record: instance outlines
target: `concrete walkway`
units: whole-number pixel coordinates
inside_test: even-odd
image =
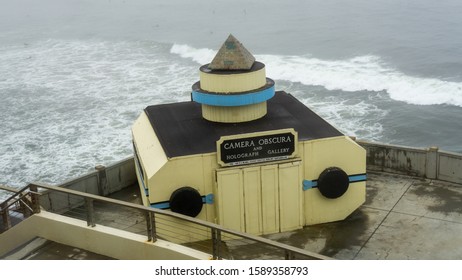
[[[368,172],[366,203],[343,221],[305,227],[304,229],[265,236],[270,239],[337,259],[356,260],[367,259],[407,260],[462,259],[462,222],[462,185],[386,173],[378,173]],[[31,259],[108,259],[107,257],[94,254],[48,241],[44,246],[38,246],[40,250],[35,250],[27,257]],[[100,213],[100,223],[113,226],[134,232],[145,229],[144,216],[137,211],[124,211],[108,208],[104,213]],[[251,251],[249,244],[237,245],[227,241],[226,245],[230,250],[230,258],[241,259],[256,259],[273,258],[262,251]],[[111,197],[139,204],[139,186],[132,186],[112,195]],[[121,224],[122,219],[125,224]]]
[[[344,221],[312,226],[292,232],[272,235],[268,238],[338,259],[377,259],[400,260],[414,259],[418,260],[435,259],[462,259],[462,234],[462,185],[385,173],[368,173],[367,192],[367,202]]]
[[[15,252],[11,254],[4,259],[17,260],[112,260],[113,258],[98,254],[82,249],[69,246],[51,241],[41,238],[36,238]]]

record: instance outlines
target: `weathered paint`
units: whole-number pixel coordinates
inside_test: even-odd
[[[165,159],[164,152],[159,149],[150,149],[150,155],[139,155],[143,163],[147,160],[163,162],[162,166],[154,165],[144,166],[149,195],[148,205],[167,202],[176,189],[186,186],[194,187],[203,196],[213,194],[215,198],[213,204],[205,204],[197,218],[218,223],[228,228],[256,234],[264,234],[292,230],[307,225],[344,219],[365,201],[365,182],[356,179],[364,179],[366,169],[365,150],[348,137],[341,136],[298,142],[295,155],[291,159],[231,167],[219,167],[217,153],[200,154]],[[315,181],[324,169],[333,166],[340,167],[353,177],[348,190],[342,197],[335,199],[327,199],[316,189],[302,190],[304,180]],[[144,127],[139,127],[138,131],[144,132],[152,128],[148,120],[141,116]],[[190,233],[191,240],[201,239],[201,235]],[[269,132],[257,132],[251,135],[259,136],[267,135]],[[134,133],[135,146],[139,147],[137,141],[141,138]],[[185,229],[175,228],[176,231],[188,231],[189,225],[185,225]],[[158,152],[159,160],[155,159]]]

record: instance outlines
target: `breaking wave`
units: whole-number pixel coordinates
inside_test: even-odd
[[[109,164],[132,155],[130,128],[142,110],[148,105],[188,100],[191,85],[196,78],[196,67],[177,63],[169,52],[170,45],[163,45],[150,42],[116,42],[100,41],[56,40],[52,39],[34,43],[0,47],[0,140],[0,184],[20,187],[32,181],[57,183],[86,173],[98,164]]]
[[[300,83],[306,85],[322,86],[329,90],[356,91],[386,91],[390,97],[395,100],[417,105],[431,105],[446,104],[462,107],[462,83],[445,81],[435,78],[416,77],[407,75],[387,65],[379,57],[371,55],[360,56],[345,60],[323,60],[307,56],[269,55],[255,55],[257,60],[263,61],[267,66],[267,75],[274,79]],[[211,62],[216,51],[208,49],[199,49],[186,45],[176,44],[171,47],[170,52],[184,58],[188,58],[200,64]]]

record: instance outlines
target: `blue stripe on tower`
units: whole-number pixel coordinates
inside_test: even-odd
[[[272,98],[275,94],[274,84],[270,87],[268,87],[260,91],[253,91],[248,93],[232,94],[223,94],[204,92],[197,90],[192,91],[192,97],[193,101],[206,105],[227,107],[242,106],[256,104],[266,101]]]

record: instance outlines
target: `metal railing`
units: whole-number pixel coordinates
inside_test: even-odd
[[[219,225],[173,212],[144,206],[142,205],[53,186],[44,184],[30,184],[27,188],[35,205],[30,206],[34,213],[39,213],[41,207],[47,211],[52,212],[86,221],[89,228],[98,225],[103,225],[139,234],[145,235],[149,242],[155,242],[159,239],[170,241],[211,255],[215,259],[331,259],[325,256],[261,237],[225,228]]]
[[[27,186],[19,190],[1,186],[0,189],[12,193],[7,199],[0,203],[0,215],[2,218],[2,225],[0,228],[0,233],[7,230],[13,226],[12,219],[16,221],[22,220],[39,211],[38,196],[37,188],[34,186]]]

